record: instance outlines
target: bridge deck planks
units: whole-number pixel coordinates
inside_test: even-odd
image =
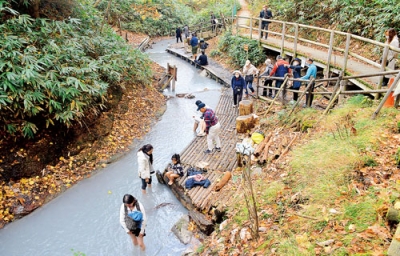
[[[213,207],[224,204],[218,199],[229,199],[233,192],[228,189],[223,188],[218,192],[214,191],[215,186],[222,177],[225,171],[232,171],[236,165],[236,153],[235,149],[236,145],[239,141],[236,134],[236,118],[238,115],[238,109],[232,107],[233,103],[233,96],[230,87],[230,83],[231,73],[222,68],[218,63],[212,63],[206,67],[200,67],[210,73],[221,78],[220,82],[229,87],[222,90],[222,94],[215,111],[221,125],[221,132],[220,136],[221,142],[221,152],[214,152],[211,154],[203,154],[207,147],[206,137],[196,137],[181,153],[181,161],[184,168],[185,176],[177,180],[175,184],[171,186],[171,190],[182,191],[190,199],[192,206],[201,212],[207,212]],[[185,183],[187,179],[187,171],[190,166],[196,167],[200,164],[208,163],[205,169],[208,171],[203,175],[210,180],[211,184],[208,188],[199,187],[195,187],[190,190],[185,190]],[[191,55],[185,53],[184,49],[168,48],[168,52],[188,61],[192,63],[194,61],[190,59]],[[178,195],[182,193],[174,193]]]

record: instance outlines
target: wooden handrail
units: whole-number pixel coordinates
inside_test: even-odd
[[[260,38],[261,31],[274,35],[278,37],[282,37],[281,43],[276,43],[275,45],[279,50],[281,55],[286,51],[287,47],[285,47],[285,39],[290,37],[294,42],[293,47],[289,48],[289,52],[293,52],[293,57],[297,56],[299,42],[307,43],[328,49],[327,59],[319,60],[321,62],[326,64],[325,76],[329,75],[330,68],[335,68],[331,62],[331,56],[333,55],[333,51],[337,51],[343,54],[343,62],[340,66],[340,70],[344,73],[346,73],[348,65],[348,60],[350,56],[364,63],[380,69],[381,71],[390,70],[390,69],[386,67],[386,61],[389,50],[390,50],[400,53],[400,48],[391,46],[385,43],[383,43],[370,39],[344,32],[331,29],[321,28],[313,26],[291,22],[269,19],[265,19],[256,17],[240,16],[236,16],[236,34],[238,34],[239,29],[242,28],[249,29],[248,26],[239,25],[239,19],[243,19],[250,20],[251,26],[254,21],[258,21],[260,25],[262,21],[267,21],[273,24],[278,24],[282,27],[281,31],[261,30],[261,26],[257,27],[250,26],[251,34],[250,38],[253,39],[252,35],[252,31],[258,31],[259,38],[259,42],[263,43]],[[357,40],[366,43],[372,44],[383,49],[382,62],[378,63],[366,57],[352,51],[350,46],[354,40]],[[322,43],[299,36],[299,29],[303,28],[312,29],[317,31],[321,31],[325,33],[330,33],[329,44]],[[337,36],[341,36],[339,39],[343,41],[342,37],[345,36],[345,49],[335,46],[333,42],[337,41]],[[382,76],[378,85],[379,90],[383,80]],[[290,27],[294,27],[294,31],[291,31],[286,28]]]

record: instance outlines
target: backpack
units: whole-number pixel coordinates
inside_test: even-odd
[[[143,216],[140,209],[139,203],[135,204],[137,211],[128,214],[127,206],[125,205],[124,204],[125,214],[125,219],[126,227],[132,232],[134,232],[136,229],[141,227],[141,223]],[[135,217],[135,219],[139,219],[140,216],[140,220],[139,221],[135,221],[134,218],[132,218]],[[135,213],[137,212],[141,213],[139,214]],[[130,216],[130,215],[134,216],[132,217]]]

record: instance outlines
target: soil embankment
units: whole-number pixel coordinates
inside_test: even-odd
[[[3,136],[0,151],[2,156],[0,160],[1,187],[0,194],[0,228],[9,222],[28,214],[80,180],[90,176],[95,171],[114,161],[128,151],[134,140],[140,138],[148,132],[155,119],[163,113],[166,99],[158,90],[158,83],[161,78],[164,68],[152,62],[153,78],[151,86],[145,86],[129,81],[123,81],[120,88],[110,88],[108,95],[106,111],[98,114],[91,114],[85,118],[83,122],[68,129],[49,129],[37,135],[34,141],[24,139],[16,140]],[[129,33],[127,38],[133,46],[138,45],[145,36],[135,35]]]

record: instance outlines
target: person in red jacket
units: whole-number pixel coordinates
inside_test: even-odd
[[[270,77],[274,76],[277,77],[283,78],[285,75],[286,74],[291,72],[291,69],[286,66],[291,64],[288,63],[288,62],[283,59],[281,55],[278,55],[276,58],[277,61],[274,66],[270,74]],[[280,88],[283,82],[283,80],[276,80],[275,82],[275,86],[276,88]],[[276,95],[276,90],[275,93],[274,95]]]

